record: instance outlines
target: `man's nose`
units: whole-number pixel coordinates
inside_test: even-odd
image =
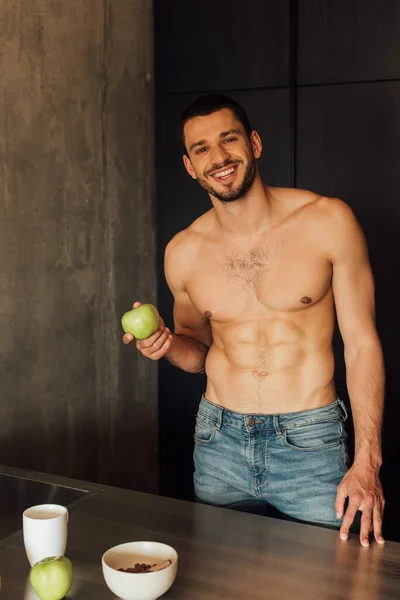
[[[224,163],[225,161],[231,157],[230,153],[226,147],[221,145],[218,145],[213,148],[211,156],[212,162],[216,164]]]

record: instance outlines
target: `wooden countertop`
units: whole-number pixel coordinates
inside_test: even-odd
[[[101,555],[110,547],[127,541],[148,540],[164,542],[174,547],[179,555],[179,569],[175,584],[164,597],[169,600],[265,600],[400,600],[400,543],[388,542],[382,547],[374,543],[368,548],[361,547],[355,535],[347,542],[341,542],[336,532],[327,529],[278,520],[95,484],[0,466],[1,473],[87,490],[91,493],[70,505],[70,513],[67,555],[74,564],[74,583],[67,599],[95,600],[112,600],[114,596],[105,585],[101,569]],[[0,542],[0,571],[2,578],[0,597],[9,600],[31,600],[36,597],[28,583],[29,565],[24,550],[21,530]]]

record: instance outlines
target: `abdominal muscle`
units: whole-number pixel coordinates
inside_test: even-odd
[[[334,325],[333,312],[326,307],[314,306],[295,313],[267,316],[262,321],[249,319],[238,323],[212,323],[214,342],[209,351],[206,362],[207,385],[205,397],[211,402],[233,411],[248,414],[277,414],[301,411],[320,407],[334,401],[336,396],[333,380],[334,372],[334,360],[331,345]]]

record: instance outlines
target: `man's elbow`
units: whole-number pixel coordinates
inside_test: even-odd
[[[381,343],[377,335],[358,340],[354,340],[350,343],[344,342],[344,352],[346,364],[351,364],[363,359],[364,358],[371,358],[378,361],[383,361],[383,352]]]

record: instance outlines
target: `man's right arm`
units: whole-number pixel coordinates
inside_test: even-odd
[[[210,323],[207,318],[203,316],[193,304],[185,287],[185,274],[191,270],[188,261],[192,253],[187,251],[186,244],[181,244],[174,238],[167,247],[165,254],[165,276],[170,289],[174,297],[174,334],[168,329],[161,318],[159,330],[147,339],[135,342],[137,347],[143,355],[153,360],[158,360],[164,357],[175,366],[187,372],[199,373],[204,371],[207,353],[212,343],[212,335]],[[124,339],[125,343],[129,343],[134,338],[129,334],[125,334]]]
[[[186,288],[186,275],[190,272],[193,247],[188,247],[188,243],[183,243],[178,239],[188,235],[184,232],[168,244],[165,254],[165,274],[168,285],[174,297],[174,332],[170,347],[165,356],[174,365],[185,371],[193,373],[199,373],[204,371],[207,353],[212,343],[212,336],[210,324],[207,318],[199,312],[192,302]]]
[[[183,291],[174,294],[174,332],[172,335],[171,345],[165,356],[174,366],[178,367],[187,372],[196,373],[204,372],[207,354],[212,343],[212,338],[211,329],[209,323],[193,305],[187,293]]]

